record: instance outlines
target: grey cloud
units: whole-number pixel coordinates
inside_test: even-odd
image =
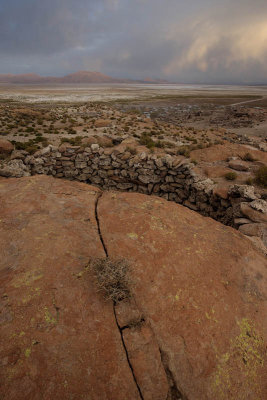
[[[94,18],[100,5],[101,1],[87,0],[80,0],[76,1],[70,0],[0,0],[0,51],[4,54],[23,54],[28,55],[51,54],[55,52],[60,52],[81,45],[91,35],[94,39],[97,34],[93,28],[94,22]]]
[[[144,78],[148,76],[161,77],[180,82],[231,82],[267,82],[267,24],[267,4],[265,0],[198,0],[137,0],[0,0],[0,72],[33,72],[59,75],[82,69],[97,70],[118,77]]]

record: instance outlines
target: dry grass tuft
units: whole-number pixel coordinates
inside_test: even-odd
[[[259,185],[265,188],[267,188],[267,166],[261,166],[257,171],[255,175],[255,182]]]
[[[133,283],[129,275],[130,268],[128,263],[126,260],[122,259],[115,260],[107,258],[99,258],[101,259],[96,259],[91,262],[91,267],[98,284],[99,290],[103,292],[106,299],[114,301],[116,303],[125,299],[129,299],[131,296],[131,287]]]

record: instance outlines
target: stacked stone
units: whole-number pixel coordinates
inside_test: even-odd
[[[242,232],[258,232],[260,239],[266,241],[266,218],[267,209],[265,200],[260,200],[263,204],[260,210],[253,210],[261,214],[256,218],[248,218],[247,206],[251,208],[249,204],[259,200],[255,194],[253,186],[239,185],[234,185],[228,190],[219,190],[211,180],[195,173],[193,165],[188,160],[168,155],[159,158],[153,154],[142,153],[134,155],[122,148],[101,148],[97,143],[85,148],[63,144],[59,148],[51,145],[37,152],[33,155],[29,155],[25,152],[14,151],[11,156],[11,161],[5,163],[0,170],[0,176],[24,176],[38,174],[44,174],[51,175],[57,178],[62,178],[84,182],[95,185],[105,190],[115,190],[156,195],[183,205],[206,216],[211,217],[225,224],[238,228]],[[251,224],[260,224],[251,228]]]

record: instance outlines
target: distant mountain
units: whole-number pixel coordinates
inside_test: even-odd
[[[127,80],[121,79],[116,79],[98,72],[84,71],[79,71],[65,76],[61,78],[56,78],[59,83],[112,83],[127,82]]]
[[[39,75],[33,73],[25,74],[0,74],[0,83],[21,84],[53,84],[74,84],[107,83],[164,83],[168,83],[168,81],[164,80],[148,78],[141,80],[122,79],[110,77],[99,72],[83,71],[79,71],[62,77],[43,77]]]

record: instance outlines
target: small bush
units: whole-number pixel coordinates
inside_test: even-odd
[[[129,265],[126,260],[122,259],[117,260],[113,260],[108,258],[100,258],[91,262],[91,267],[97,282],[99,290],[104,293],[104,295],[107,300],[111,300],[116,303],[125,299],[129,299],[131,297],[131,293],[130,289],[132,285],[132,282],[129,276]]]
[[[35,141],[31,140],[27,142],[20,142],[12,141],[12,142],[15,146],[16,150],[24,150],[31,154],[35,153],[38,149],[38,146],[33,142]]]
[[[155,143],[147,133],[142,133],[141,137],[140,138],[139,143],[142,145],[144,145],[149,149],[153,148],[155,145]]]
[[[189,148],[185,146],[182,146],[178,149],[177,154],[180,155],[181,155],[187,158],[189,158],[190,154],[190,152]]]
[[[37,138],[33,139],[35,143],[41,143],[47,141],[47,139],[41,136],[37,136],[35,137]]]
[[[61,138],[61,143],[69,143],[74,146],[81,146],[82,142],[82,137],[80,136],[78,136],[74,138]]]
[[[25,152],[26,151],[30,154],[34,154],[38,149],[38,147],[33,145],[29,145],[29,146],[25,148]]]
[[[34,128],[30,127],[27,127],[26,129],[26,133],[27,132],[29,133],[34,132]]]
[[[158,140],[155,144],[155,147],[162,148],[164,148],[164,143],[162,141]]]
[[[259,185],[265,187],[263,188],[267,188],[267,166],[262,166],[256,171],[255,176],[255,183],[257,183]]]
[[[232,181],[236,179],[237,178],[237,174],[234,172],[229,172],[224,175],[224,176],[226,180]]]

